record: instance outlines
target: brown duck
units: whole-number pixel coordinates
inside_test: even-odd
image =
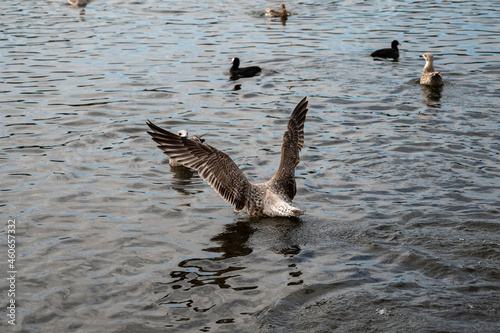
[[[289,12],[287,12],[284,4],[281,4],[280,9],[282,10],[279,12],[269,8],[266,9],[267,14],[266,15],[273,17],[287,17],[291,15]]]

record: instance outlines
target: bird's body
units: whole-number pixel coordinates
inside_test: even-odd
[[[281,4],[280,9],[280,11],[276,11],[272,9],[268,8],[266,10],[266,15],[273,17],[280,17],[285,18],[291,15],[289,12],[287,12],[284,4]]]
[[[256,184],[251,183],[228,155],[209,145],[191,140],[162,129],[148,121],[148,125],[153,132],[148,132],[164,153],[176,159],[185,166],[198,170],[201,177],[205,180],[227,201],[234,206],[236,212],[246,209],[251,216],[298,216],[306,212],[292,206],[292,201],[296,193],[295,169],[299,162],[299,154],[304,144],[304,123],[308,110],[306,97],[295,108],[289,120],[286,132],[283,137],[280,163],[278,169],[274,175],[268,182]]]
[[[394,40],[391,44],[391,48],[386,48],[377,50],[372,53],[371,54],[372,57],[379,58],[391,58],[395,60],[399,59],[399,52],[398,45],[402,45],[396,40]]]
[[[235,76],[242,77],[251,77],[255,75],[261,71],[261,68],[257,66],[253,66],[241,68],[239,67],[240,63],[240,62],[239,58],[233,58],[231,62],[232,66],[230,69],[230,73]]]
[[[420,80],[420,84],[424,85],[433,86],[442,86],[443,84],[443,79],[441,73],[434,70],[433,62],[434,58],[432,54],[430,53],[426,53],[421,56],[426,60],[426,62]]]

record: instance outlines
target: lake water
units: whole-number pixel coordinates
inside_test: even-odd
[[[292,15],[286,22],[264,17],[265,7],[279,8],[280,2],[255,1],[244,4],[231,1],[92,1],[84,10],[73,8],[62,1],[1,1],[0,137],[2,228],[1,243],[2,332],[500,332],[500,1],[306,1],[286,4]],[[299,218],[251,218],[235,211],[192,170],[174,170],[147,134],[146,119],[170,130],[188,129],[191,134],[204,134],[208,143],[229,154],[253,182],[267,181],[278,165],[281,141],[290,112],[305,95],[310,100],[305,129],[305,144],[296,173],[298,192],[293,204],[308,212]],[[439,92],[418,85],[425,51],[435,54],[435,68],[444,75],[445,85]],[[258,65],[264,68],[259,77],[230,80],[229,61],[237,55],[245,66]],[[400,61],[373,61],[371,51],[389,46],[394,38],[402,44]],[[8,221],[16,221],[15,266],[7,266]],[[15,299],[15,327],[8,322],[9,300]],[[8,296],[11,270],[16,269],[15,297]]]

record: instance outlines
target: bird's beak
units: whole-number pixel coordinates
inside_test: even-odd
[[[234,58],[233,58],[230,63],[231,64],[233,64],[234,60]]]

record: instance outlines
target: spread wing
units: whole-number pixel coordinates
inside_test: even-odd
[[[289,197],[290,201],[293,199],[296,193],[295,176],[295,168],[300,162],[299,154],[304,144],[304,125],[308,108],[307,96],[298,103],[290,117],[286,131],[283,137],[283,141],[281,149],[281,157],[279,167],[271,181],[274,181],[276,185],[281,187],[282,191]]]
[[[190,168],[197,170],[202,178],[207,181],[226,201],[235,206],[235,211],[240,211],[245,207],[247,194],[250,187],[250,183],[246,177],[229,156],[213,147],[196,140],[192,140],[172,133],[157,126],[148,120],[147,125],[151,128],[152,132],[147,131],[154,141],[159,144],[158,148],[162,150],[169,156],[176,159],[180,163]]]

